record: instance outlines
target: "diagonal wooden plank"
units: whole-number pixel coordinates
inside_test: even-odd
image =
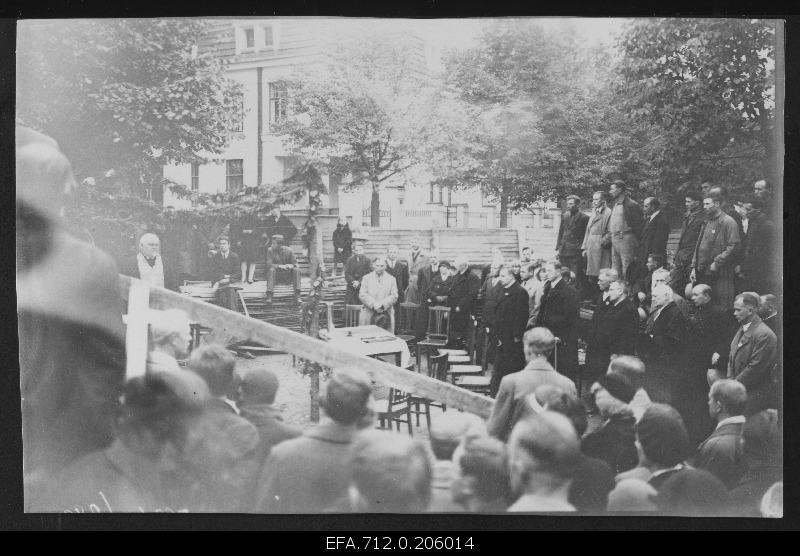
[[[326,367],[359,369],[370,374],[376,381],[425,398],[442,402],[449,406],[488,418],[494,401],[489,397],[477,394],[447,383],[379,361],[347,352],[329,343],[271,324],[250,318],[238,313],[161,288],[150,286],[150,308],[164,310],[173,308],[185,311],[191,320],[213,329],[225,331],[225,335],[235,337],[237,342],[255,342],[317,362]],[[142,281],[126,276],[120,275],[121,294],[127,298],[131,284]]]

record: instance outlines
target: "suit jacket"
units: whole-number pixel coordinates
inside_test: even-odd
[[[574,288],[566,283],[563,278],[543,296],[539,312],[537,316],[536,326],[542,326],[547,328],[562,341],[557,347],[558,353],[558,371],[568,376],[574,376],[577,370],[578,362],[578,324],[580,319],[578,294]]]
[[[652,312],[648,318],[641,350],[647,363],[665,365],[670,368],[680,367],[685,356],[684,349],[686,341],[688,322],[676,304],[671,300],[661,311],[656,318],[656,311]]]
[[[284,423],[278,411],[271,404],[259,404],[259,405],[240,406],[240,415],[254,425],[259,435],[260,440],[259,449],[261,462],[268,455],[273,447],[283,441],[301,436],[302,432],[299,428]]]
[[[504,288],[498,279],[497,284],[493,284],[494,277],[488,276],[484,282],[479,292],[479,297],[482,301],[482,323],[491,328],[495,327],[496,322],[495,320],[496,316],[495,309],[498,303],[503,296],[504,292]]]
[[[748,406],[753,407],[772,400],[761,399],[757,392],[762,395],[766,395],[766,391],[772,386],[777,358],[777,339],[774,332],[756,315],[745,333],[740,325],[730,345],[727,377],[739,380],[748,390]]]
[[[673,259],[673,266],[682,267],[688,267],[691,263],[692,257],[704,223],[703,209],[701,207],[693,212],[687,213],[684,217],[680,236],[678,246]]]
[[[644,264],[649,254],[658,254],[664,256],[666,255],[666,247],[670,230],[669,224],[663,212],[659,211],[653,218],[645,221],[639,246],[639,260]]]
[[[356,433],[355,427],[341,425],[328,421],[316,425],[300,437],[282,442],[274,447],[264,464],[257,490],[255,511],[267,513],[318,513],[331,506],[346,493],[351,481],[350,448]]]
[[[347,224],[343,226],[338,226],[333,232],[332,239],[335,250],[334,251],[335,260],[346,262],[352,254],[352,232]],[[338,253],[338,248],[342,248],[342,252]]]
[[[457,273],[452,277],[453,281],[448,302],[453,311],[451,313],[451,331],[455,332],[457,336],[463,335],[469,322],[471,312],[480,288],[480,278],[474,274],[471,270],[467,269],[464,273]]]
[[[514,283],[508,288],[503,288],[502,294],[495,308],[495,319],[496,325],[494,330],[498,343],[498,371],[509,372],[515,372],[525,367],[525,359],[522,338],[526,329],[528,318],[528,294],[518,283]]]
[[[417,281],[416,283],[418,295],[421,303],[427,303],[427,299],[429,298],[429,290],[435,275],[439,275],[438,266],[435,272],[429,264],[419,270],[417,274]]]
[[[407,302],[421,303],[421,297],[423,293],[419,288],[417,280],[420,270],[429,266],[427,257],[424,252],[421,250],[416,253],[416,257],[413,253],[409,253],[408,259],[409,267],[409,285],[407,289],[406,298]]]
[[[223,279],[223,275],[230,275],[230,282],[236,282],[241,280],[241,271],[240,258],[235,252],[229,251],[227,259],[223,258],[222,252],[217,252],[214,257],[212,262],[214,271],[212,279],[212,282],[218,282]]]
[[[631,228],[631,231],[637,239],[641,239],[642,231],[644,224],[644,217],[642,209],[640,205],[626,194],[621,194],[617,199],[613,200],[611,204],[609,205],[613,213],[613,208],[616,204],[622,202],[624,214],[626,224]]]
[[[591,217],[589,219],[581,249],[587,251],[587,259],[586,274],[589,276],[598,276],[600,268],[611,268],[611,235],[609,229],[609,223],[611,215],[611,209],[606,206],[599,213],[593,209]]]
[[[574,214],[568,211],[562,214],[557,240],[556,249],[560,257],[575,257],[581,255],[581,247],[583,243],[589,221],[589,217],[580,211]]]
[[[612,304],[602,307],[602,300],[598,305],[593,315],[589,335],[587,341],[587,357],[596,356],[604,360],[614,354],[622,354],[633,355],[635,351],[636,338],[638,334],[639,322],[639,317],[636,307],[629,299],[624,299],[616,305]]]
[[[270,247],[266,250],[266,256],[265,267],[268,269],[274,265],[289,264],[297,265],[294,254],[291,248],[285,245],[281,245],[277,250],[274,246]]]
[[[596,431],[584,437],[581,443],[581,451],[587,456],[599,459],[606,462],[615,474],[634,468],[638,462],[638,454],[635,445],[635,434],[634,430],[635,418],[631,416],[613,416]]]
[[[532,411],[526,401],[527,396],[534,393],[539,386],[546,385],[552,385],[560,388],[566,393],[576,397],[577,391],[573,381],[554,370],[552,366],[545,360],[538,358],[530,361],[523,370],[506,375],[502,378],[496,399],[487,426],[489,434],[498,438],[503,441],[507,441],[513,426],[522,418]]]
[[[694,466],[709,471],[722,481],[729,490],[735,487],[741,478],[745,470],[745,463],[743,458],[741,438],[744,423],[727,423],[716,429],[699,447],[693,462]]]
[[[347,286],[346,290],[347,296],[345,301],[349,304],[357,304],[361,302],[358,299],[358,293],[360,286],[357,288],[352,286],[353,281],[361,281],[365,275],[371,272],[371,260],[365,255],[354,255],[349,258],[345,264],[344,273]]]
[[[759,213],[750,218],[747,233],[743,236],[741,264],[742,272],[747,279],[752,279],[763,276],[769,277],[777,271],[775,264],[776,250],[780,251],[779,246],[775,241],[775,225],[764,215]]]
[[[692,348],[691,362],[695,363],[702,370],[712,367],[710,359],[714,353],[720,353],[720,359],[715,367],[726,371],[730,345],[730,341],[736,332],[737,324],[730,311],[722,309],[715,304],[709,303],[701,306],[694,306],[690,314],[690,340]]]
[[[387,260],[386,272],[395,277],[398,290],[398,300],[400,303],[404,301],[405,292],[408,287],[410,278],[408,264],[404,261],[396,260],[394,269],[390,267]]]
[[[169,290],[178,291],[178,277],[172,262],[162,256],[161,258],[164,271],[164,287]],[[126,260],[125,263],[121,267],[121,274],[140,279],[137,255],[134,255]]]

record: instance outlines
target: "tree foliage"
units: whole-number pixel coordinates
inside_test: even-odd
[[[424,80],[417,45],[396,34],[385,36],[366,32],[355,39],[339,43],[322,66],[314,66],[288,82],[290,103],[289,116],[277,129],[283,135],[290,153],[328,173],[342,176],[344,187],[370,186],[372,193],[372,226],[379,226],[379,191],[384,183],[417,163],[416,146],[432,132],[428,124],[434,101],[431,88]]]
[[[133,190],[143,185],[159,187],[162,168],[164,164],[199,161],[198,153],[216,154],[222,152],[229,140],[228,123],[240,108],[241,92],[238,85],[224,77],[224,62],[207,54],[198,54],[196,44],[206,25],[198,19],[106,19],[95,20],[25,21],[19,25],[17,68],[17,113],[20,120],[54,137],[70,157],[79,180],[89,176],[98,179],[113,172]]]
[[[620,107],[635,122],[643,122],[654,126],[663,146],[662,158],[666,163],[658,169],[658,180],[664,188],[671,190],[687,179],[696,182],[708,180],[740,188],[750,188],[754,180],[766,176],[775,178],[774,107],[774,76],[775,25],[764,21],[741,19],[645,19],[631,23],[619,44],[623,56],[618,68],[620,79],[618,88]]]

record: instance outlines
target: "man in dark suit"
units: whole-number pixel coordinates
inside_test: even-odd
[[[716,429],[700,445],[692,463],[694,467],[707,470],[723,482],[728,489],[734,488],[745,471],[742,443],[742,432],[745,421],[744,413],[747,402],[747,395],[745,387],[739,381],[724,379],[713,382],[708,395],[708,413],[716,423]]]
[[[221,306],[235,310],[236,306],[235,299],[235,289],[231,287],[232,283],[241,281],[241,270],[240,259],[238,255],[230,250],[230,243],[228,238],[224,236],[218,239],[219,249],[212,259],[213,276],[212,279],[213,285],[217,290],[217,300]]]
[[[282,214],[280,208],[276,206],[272,208],[270,216],[267,217],[264,223],[267,235],[267,245],[274,234],[280,234],[284,239],[285,244],[289,245],[298,232],[298,230],[286,216]]]
[[[645,263],[650,254],[662,256],[662,260],[666,260],[666,247],[670,230],[668,221],[660,209],[660,202],[657,198],[649,197],[643,203],[645,222],[638,250],[638,259],[641,265]]]
[[[676,292],[683,293],[689,280],[692,258],[704,222],[702,202],[702,197],[700,192],[690,190],[685,193],[685,201],[686,213],[684,217],[677,249],[673,258],[669,284]]]
[[[579,300],[577,291],[563,280],[561,262],[551,261],[544,264],[547,280],[544,287],[540,310],[537,316],[536,326],[549,328],[559,340],[550,360],[557,371],[573,380],[576,376],[578,364],[578,349],[577,338],[579,318]]]
[[[485,357],[487,364],[494,364],[496,352],[496,339],[495,335],[496,317],[495,309],[499,301],[503,295],[504,289],[498,276],[502,261],[496,260],[491,263],[489,273],[482,285],[478,295],[478,300],[482,307],[481,312],[481,318],[478,342],[482,349],[486,342],[486,337],[488,334],[488,347],[486,354],[481,353],[481,358]]]
[[[266,513],[317,513],[329,507],[346,494],[352,478],[351,447],[358,430],[357,425],[369,412],[373,404],[370,378],[364,373],[348,369],[337,369],[325,385],[324,391],[320,397],[321,415],[320,422],[309,429],[301,437],[285,441],[273,447],[269,456],[264,464],[257,492],[255,511]]]
[[[734,315],[740,326],[733,339],[730,346],[727,377],[738,380],[746,387],[748,394],[747,416],[765,409],[777,408],[775,393],[777,350],[777,337],[757,314],[761,300],[755,292],[745,292],[736,296],[734,303]]]
[[[427,264],[418,270],[416,282],[416,290],[420,305],[417,313],[416,334],[418,338],[424,337],[427,331],[429,315],[428,314],[429,304],[428,300],[430,297],[429,291],[435,277],[440,274],[438,252],[432,251],[426,257]]]
[[[347,287],[346,292],[346,304],[355,305],[360,305],[359,293],[362,279],[365,275],[371,273],[371,261],[364,253],[364,245],[362,240],[358,239],[354,239],[353,244],[354,254],[347,260],[344,270],[345,279]]]
[[[242,376],[239,382],[237,392],[238,405],[241,416],[251,422],[259,433],[260,441],[259,449],[262,461],[270,452],[273,447],[281,442],[301,436],[302,432],[299,428],[284,423],[279,411],[273,404],[279,387],[278,377],[270,370],[263,367],[247,370]]]
[[[743,278],[743,287],[748,291],[754,291],[760,294],[773,293],[777,291],[776,285],[780,276],[776,263],[776,252],[780,253],[780,244],[776,243],[775,226],[762,212],[762,203],[758,200],[749,200],[742,203],[744,216],[741,221],[743,233],[742,244],[742,251],[739,264],[735,266],[734,270],[739,277]]]
[[[606,372],[612,355],[634,355],[639,324],[639,317],[636,307],[627,297],[627,287],[624,281],[616,280],[609,285],[608,292],[608,304],[603,306],[599,303],[592,318],[591,329],[587,342],[587,376],[590,381]]]
[[[640,352],[647,367],[647,372],[645,389],[654,402],[672,404],[678,370],[683,368],[685,353],[687,328],[688,324],[686,318],[674,302],[672,289],[664,284],[658,284],[652,291],[652,309],[640,342]]]
[[[409,284],[409,271],[408,264],[404,261],[398,259],[398,247],[395,245],[390,245],[387,249],[387,263],[386,272],[395,277],[397,282],[398,294],[398,303],[404,302],[404,298],[405,292]]]
[[[275,284],[278,279],[286,281],[287,279],[293,286],[297,305],[301,304],[301,288],[300,271],[292,250],[283,244],[284,239],[281,234],[273,234],[271,238],[271,245],[266,252],[266,303],[271,305]]]
[[[454,261],[456,269],[448,301],[451,308],[450,336],[456,346],[465,346],[465,340],[468,336],[468,329],[471,319],[470,315],[480,287],[480,278],[470,271],[468,259],[459,255]]]
[[[121,273],[144,281],[152,285],[165,288],[174,291],[178,290],[178,285],[177,275],[171,262],[163,258],[160,254],[160,241],[157,235],[150,233],[145,233],[139,240],[139,252],[136,256],[131,258],[122,266]]]
[[[494,396],[498,390],[502,377],[520,370],[525,367],[525,357],[522,342],[528,319],[528,294],[517,282],[514,276],[512,266],[503,266],[500,270],[499,278],[503,288],[503,292],[495,308],[495,323],[494,336],[497,342],[496,353],[496,363],[492,374],[490,394]]]
[[[574,195],[569,195],[566,204],[567,210],[562,216],[557,239],[556,249],[559,261],[575,273],[578,293],[582,296],[586,289],[585,284],[585,262],[582,255],[582,246],[589,220],[588,216],[580,211],[580,198]]]

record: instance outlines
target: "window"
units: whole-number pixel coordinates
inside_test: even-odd
[[[229,123],[228,130],[231,132],[243,132],[244,114],[244,104],[243,100],[242,100],[233,115]]]
[[[243,186],[243,159],[233,159],[226,162],[226,191],[232,193],[240,190]]]
[[[191,165],[191,191],[199,191],[199,172],[200,164],[194,161]]]
[[[432,183],[430,186],[430,197],[429,204],[443,204],[443,186]]]
[[[264,46],[269,47],[274,47],[274,39],[273,26],[269,25],[269,26],[264,27]]]
[[[255,30],[252,28],[248,28],[244,30],[245,38],[245,48],[255,48]]]
[[[269,83],[269,122],[270,126],[283,122],[286,118],[287,98],[287,93],[285,85],[281,83]]]

